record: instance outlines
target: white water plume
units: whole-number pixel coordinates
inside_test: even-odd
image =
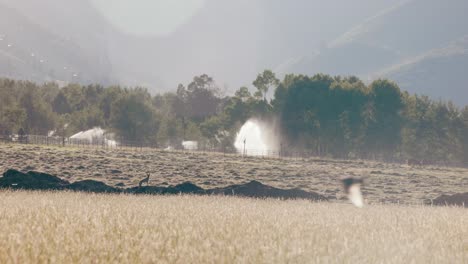
[[[249,119],[241,128],[237,134],[236,139],[234,145],[238,152],[247,155],[258,156],[267,155],[271,155],[276,152],[278,152],[278,142],[279,136],[275,128],[275,124],[269,124],[266,122],[256,119]]]
[[[182,145],[185,150],[198,150],[198,142],[196,141],[184,141],[183,140]]]
[[[111,140],[106,137],[106,131],[99,127],[94,128],[86,131],[82,131],[70,137],[70,139],[81,140],[87,141],[91,144],[104,144],[107,146],[114,147],[117,145],[117,141]]]

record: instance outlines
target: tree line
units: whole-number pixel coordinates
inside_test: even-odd
[[[321,74],[311,76],[290,74],[279,80],[272,71],[266,70],[258,75],[252,84],[255,89],[252,93],[248,87],[241,87],[232,95],[225,95],[210,76],[204,74],[196,77],[187,85],[180,84],[175,91],[151,95],[146,88],[71,84],[61,88],[55,83],[36,84],[32,82],[0,79],[0,134],[15,134],[20,128],[28,134],[46,135],[52,130],[57,135],[67,137],[75,133],[95,127],[101,127],[114,134],[117,140],[137,141],[162,147],[170,146],[179,147],[183,140],[198,141],[200,145],[215,148],[232,149],[237,130],[251,117],[269,120],[275,119],[280,126],[281,144],[291,150],[307,151],[319,156],[343,158],[358,158],[392,160],[414,159],[462,164],[468,164],[468,107],[460,108],[450,102],[436,101],[422,95],[413,95],[403,91],[393,82],[388,80],[377,80],[367,85],[357,77],[332,76]]]

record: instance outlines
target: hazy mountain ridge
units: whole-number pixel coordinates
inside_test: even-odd
[[[463,56],[468,54],[468,34],[460,39],[450,43],[446,46],[442,48],[438,49],[434,49],[417,56],[413,57],[407,59],[401,63],[387,68],[377,74],[380,75],[388,75],[400,71],[402,68],[411,67],[426,60],[455,56]]]
[[[467,105],[466,95],[468,90],[466,71],[468,64],[468,35],[459,40],[451,43],[443,48],[431,50],[415,57],[410,58],[400,64],[394,65],[376,74],[377,77],[384,77],[397,81],[401,88],[409,91],[413,93],[428,94],[437,99],[447,100],[448,98],[459,105]]]
[[[468,65],[466,53],[462,52],[466,46],[466,36],[468,32],[468,20],[463,11],[468,9],[468,1],[456,0],[448,2],[432,0],[427,1],[419,0],[409,0],[388,9],[356,26],[329,44],[328,48],[313,57],[303,58],[297,63],[289,68],[289,71],[310,74],[316,72],[345,75],[358,75],[365,79],[370,80],[381,77],[388,77],[398,82],[402,88],[416,93],[429,95],[437,99],[453,100],[460,104],[468,104],[468,82],[468,77],[460,71]]]
[[[466,27],[468,20],[465,13],[468,7],[468,2],[461,0],[442,1],[434,0],[407,0],[368,20],[364,23],[354,28],[339,38],[332,42],[332,46],[345,45],[354,42],[364,43],[374,46],[389,49],[401,56],[413,55],[422,51],[441,47],[445,45],[450,41],[455,40],[468,33],[468,28]]]
[[[232,91],[242,85],[249,85],[257,73],[265,68],[272,68],[291,56],[296,56],[314,51],[323,43],[346,30],[348,24],[358,22],[361,16],[367,16],[387,5],[383,0],[359,0],[352,3],[341,3],[337,0],[333,0],[328,2],[297,0],[292,4],[284,5],[283,1],[249,1],[243,0],[234,2],[230,1],[208,0],[204,7],[174,33],[165,37],[138,37],[125,35],[112,29],[88,1],[67,1],[49,0],[32,2],[25,0],[0,0],[14,7],[34,22],[43,26],[55,34],[75,40],[80,44],[89,43],[84,49],[85,57],[102,53],[92,51],[92,46],[96,45],[96,50],[104,50],[103,56],[108,56],[112,71],[109,75],[111,80],[126,85],[146,85],[156,91],[174,88],[180,82],[185,83],[195,75],[205,73],[212,74],[220,85],[227,85]],[[329,23],[324,13],[334,12],[341,17],[340,21]],[[106,38],[104,42],[94,41],[96,31]],[[346,11],[353,6],[360,6],[353,12]],[[322,29],[327,24],[327,30]],[[69,32],[75,32],[71,37]]]
[[[94,33],[82,34],[84,30],[77,31],[65,29],[74,23],[65,22],[77,19],[64,14],[60,20],[59,15],[53,19],[45,19],[53,16],[57,11],[42,12],[48,8],[34,9],[34,5],[41,3],[33,2],[30,10],[18,8],[24,5],[32,4],[22,1],[13,3],[4,0],[0,2],[0,35],[3,35],[3,39],[0,43],[0,49],[3,56],[7,59],[0,61],[0,67],[2,71],[2,75],[7,77],[37,81],[49,81],[53,80],[70,81],[85,83],[92,83],[97,82],[105,84],[109,82],[110,71],[111,67],[107,57],[106,45],[95,37],[89,36]],[[39,1],[45,5],[59,2],[50,0],[46,2]],[[69,5],[69,3],[63,3],[62,6]],[[69,7],[65,10],[74,10]],[[9,6],[17,6],[15,8]],[[31,14],[39,14],[37,16]]]
[[[183,25],[170,35],[159,37],[152,36],[142,37],[127,35],[115,28],[87,1],[69,1],[49,0],[39,1],[17,0],[0,0],[0,2],[15,8],[15,12],[8,12],[0,26],[0,35],[12,21],[16,24],[26,23],[27,39],[41,53],[50,57],[51,66],[38,71],[26,59],[0,45],[0,58],[10,58],[0,60],[2,75],[30,79],[58,79],[71,80],[79,76],[82,83],[91,82],[110,83],[135,86],[142,85],[155,92],[175,89],[178,83],[188,83],[193,76],[206,73],[213,77],[221,87],[227,87],[231,92],[242,85],[250,85],[256,74],[266,68],[277,70],[279,75],[286,73],[314,74],[320,72],[336,75],[357,75],[366,80],[381,76],[394,77],[404,88],[415,92],[437,96],[436,88],[428,84],[411,86],[416,78],[400,77],[404,74],[378,75],[390,69],[433,50],[442,49],[455,40],[468,34],[468,18],[463,14],[468,8],[468,2],[461,0],[444,1],[405,0],[393,2],[381,0],[361,0],[350,2],[335,0],[325,2],[317,0],[297,0],[287,4],[279,0],[238,1],[210,0]],[[18,45],[26,55],[32,48],[27,45]],[[457,77],[463,85],[468,82],[463,74]],[[430,60],[426,59],[411,66],[417,68]],[[22,39],[21,31],[8,33]],[[422,83],[426,79],[424,75],[418,75]],[[446,58],[457,60],[457,54]],[[447,80],[448,76],[441,74],[440,79]],[[6,18],[16,14],[16,19]],[[7,9],[1,8],[0,14]]]

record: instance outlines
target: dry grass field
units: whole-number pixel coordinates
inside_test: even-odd
[[[459,208],[389,205],[374,205],[359,209],[346,204],[330,203],[315,203],[300,200],[290,201],[245,199],[232,197],[103,195],[63,192],[24,192],[0,191],[0,263],[468,263],[468,210]]]
[[[214,154],[149,151],[86,149],[0,144],[0,171],[15,169],[24,171],[35,170],[53,174],[71,181],[94,179],[113,185],[123,183],[125,187],[135,186],[147,171],[152,173],[151,185],[174,185],[188,180],[207,189],[256,180],[280,188],[298,188],[323,194],[331,198],[333,202],[317,203],[301,200],[280,201],[216,196],[168,196],[104,195],[68,192],[52,192],[0,191],[0,263],[327,263],[468,263],[468,212],[465,208],[431,207],[420,204],[441,195],[468,191],[468,169],[431,167],[412,168],[405,165],[358,161],[324,160],[320,159],[292,160],[267,159]],[[364,192],[368,205],[362,209],[355,208],[344,201],[339,179],[345,175],[366,177]]]
[[[411,167],[401,164],[392,164],[364,161],[348,161],[315,159],[295,160],[265,159],[257,157],[242,158],[238,156],[207,153],[191,153],[167,152],[154,150],[148,151],[115,150],[66,148],[24,145],[10,145],[0,144],[0,174],[10,168],[26,171],[33,170],[54,174],[70,181],[93,179],[114,186],[120,183],[126,187],[137,186],[147,171],[153,173],[149,184],[165,186],[190,181],[204,188],[222,187],[227,185],[243,183],[253,180],[257,180],[265,184],[280,188],[300,188],[304,190],[317,192],[337,201],[344,198],[339,179],[343,176],[365,177],[364,196],[369,204],[394,203],[417,205],[435,198],[443,194],[454,194],[468,191],[468,169],[443,167]]]

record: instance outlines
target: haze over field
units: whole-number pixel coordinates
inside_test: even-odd
[[[53,0],[0,0],[0,75],[6,77],[38,81],[55,80],[108,84],[145,85],[155,92],[175,89],[178,83],[187,83],[193,76],[206,73],[213,77],[221,87],[225,87],[231,92],[243,85],[248,85],[260,71],[268,67],[279,74],[290,73],[357,75],[365,80],[386,77],[396,80],[403,89],[430,96],[436,99],[452,100],[461,105],[468,104],[468,77],[463,71],[468,64],[468,18],[463,14],[468,8],[468,2],[461,0],[442,1],[432,0],[416,0],[394,1],[376,0],[340,1],[301,0],[289,1],[273,0],[241,1],[211,0],[171,1],[167,0],[112,1],[108,0],[69,1]]]

